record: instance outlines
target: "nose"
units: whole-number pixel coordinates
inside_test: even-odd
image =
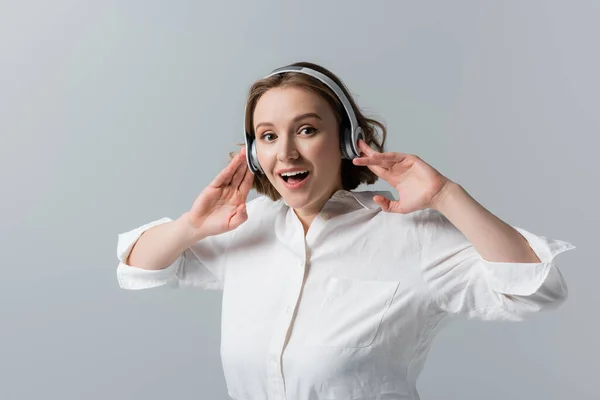
[[[286,137],[283,137],[278,144],[279,145],[277,154],[278,160],[283,162],[294,159],[297,159],[299,155],[294,140]]]

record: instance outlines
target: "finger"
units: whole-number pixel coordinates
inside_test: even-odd
[[[387,171],[389,171],[396,163],[392,161],[386,161],[378,159],[374,159],[369,157],[362,157],[360,158],[355,158],[353,161],[354,165],[364,166],[367,167],[373,171],[373,168],[378,168]]]
[[[360,139],[358,143],[358,146],[360,150],[361,150],[368,156],[375,154],[379,153],[378,152],[369,146],[364,140]]]
[[[235,171],[232,178],[230,183],[231,187],[237,189],[240,184],[240,183],[244,178],[245,174],[248,169],[248,165],[245,161],[245,158],[243,154],[242,156],[243,160],[242,161]]]
[[[211,184],[211,186],[218,188],[219,187],[229,184],[234,173],[237,169],[243,160],[243,153],[241,152],[233,158],[230,162],[227,167],[222,170],[215,178]]]
[[[369,167],[371,166],[375,166],[386,169],[386,170],[395,164],[393,162],[389,162],[381,159],[377,159],[368,157],[362,157],[360,158],[353,159],[353,163],[356,165],[361,166],[365,166]]]
[[[245,174],[243,179],[239,187],[239,191],[245,196],[247,196],[252,187],[253,180],[255,175],[253,174],[249,168],[246,168]]]
[[[365,166],[379,177],[385,179],[386,179],[389,172],[389,171],[386,167],[378,165],[372,164],[374,165],[364,164],[363,163],[365,159],[360,158],[362,159],[354,159],[353,162],[356,165]]]
[[[367,158],[386,161],[387,162],[394,162],[394,163],[403,161],[409,156],[408,154],[393,152],[387,152],[383,153],[375,153],[366,157]]]
[[[379,157],[383,159],[383,160],[397,162],[403,162],[408,156],[409,158],[409,154],[394,152],[386,152],[384,153],[379,153],[375,155],[375,157]]]
[[[379,177],[385,180],[389,179],[388,178],[388,174],[389,170],[383,167],[375,166],[367,166],[369,169]]]

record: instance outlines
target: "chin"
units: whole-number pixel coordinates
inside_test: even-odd
[[[280,188],[279,191],[283,199],[288,206],[296,210],[308,210],[318,207],[322,207],[321,200],[324,202],[327,200],[323,199],[324,193],[317,192],[309,190],[300,192],[296,192],[290,191],[285,188]]]
[[[287,205],[294,209],[301,209],[310,208],[318,205],[326,194],[324,190],[320,190],[318,189],[324,187],[322,179],[315,179],[316,177],[310,174],[302,186],[294,188],[290,187],[283,182],[281,178],[276,178],[276,182],[271,181],[271,183],[279,193]]]
[[[291,207],[295,209],[300,209],[305,207],[311,204],[314,200],[314,196],[307,192],[303,193],[294,192],[290,192],[284,188],[278,190],[284,201]]]

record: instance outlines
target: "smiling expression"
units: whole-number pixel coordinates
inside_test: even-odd
[[[270,89],[261,96],[255,107],[253,117],[258,159],[268,179],[281,195],[287,204],[296,210],[308,213],[317,213],[323,205],[336,190],[342,189],[341,180],[341,157],[338,121],[329,103],[320,96],[309,90],[295,86],[284,86]]]

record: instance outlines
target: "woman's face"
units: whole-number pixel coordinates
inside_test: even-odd
[[[272,88],[261,96],[256,105],[253,116],[258,160],[270,182],[293,209],[316,213],[336,190],[341,189],[341,164],[342,158],[340,149],[338,124],[332,109],[324,99],[309,90],[294,86]]]

